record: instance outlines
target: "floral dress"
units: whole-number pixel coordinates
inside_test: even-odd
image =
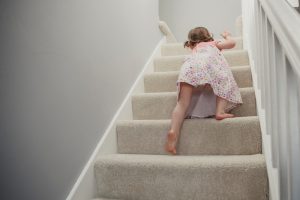
[[[226,60],[220,50],[216,47],[217,41],[212,41],[210,42],[201,42],[193,49],[192,54],[185,57],[177,82],[177,101],[179,100],[180,90],[180,84],[183,82],[187,83],[197,88],[193,93],[190,105],[186,114],[186,117],[191,118],[202,118],[215,115],[216,109],[216,95],[228,101],[225,111],[228,112],[235,107],[242,104],[242,101],[239,89],[233,77],[232,73]],[[213,90],[207,90],[203,88],[209,84]]]

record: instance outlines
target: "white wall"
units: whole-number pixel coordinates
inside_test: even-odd
[[[147,60],[162,36],[158,28],[158,0],[132,0],[128,1],[118,0],[69,0],[65,1],[57,0],[29,0],[25,1],[9,0],[1,0],[0,5],[0,55],[1,129],[0,133],[1,171],[2,176],[0,181],[1,193],[0,199],[28,199],[58,200],[65,199],[106,128]]]
[[[227,0],[223,1],[219,0],[160,0],[160,19],[167,22],[167,23],[177,39],[177,40],[181,41],[185,41],[187,39],[187,35],[190,29],[199,26],[205,26],[213,33],[215,38],[220,38],[220,33],[226,30],[230,30],[234,36],[235,32],[235,21],[237,17],[241,15],[241,0]]]

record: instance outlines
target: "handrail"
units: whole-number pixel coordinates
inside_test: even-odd
[[[166,42],[169,43],[176,43],[177,41],[177,40],[172,32],[166,22],[162,21],[159,21],[159,27],[161,31],[166,37]]]
[[[284,0],[287,1],[292,7],[297,8],[299,7],[299,4],[300,0]]]
[[[249,58],[252,71],[254,86],[256,95],[258,115],[259,115],[262,133],[264,152],[266,160],[269,178],[270,194],[273,200],[300,200],[300,175],[299,171],[300,167],[300,37],[300,15],[284,0],[242,0],[243,14],[243,23],[244,27],[243,36],[245,46],[249,53]]]
[[[260,2],[271,23],[273,28],[277,35],[279,40],[284,48],[294,70],[299,77],[300,75],[300,38],[299,40],[300,34],[300,16],[286,1],[278,0],[260,0]]]

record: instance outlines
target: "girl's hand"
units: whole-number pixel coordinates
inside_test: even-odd
[[[221,41],[217,43],[216,42],[216,47],[220,50],[225,49],[229,49],[233,48],[236,44],[236,42],[232,37],[231,39],[231,35],[228,31],[224,31],[221,35],[225,40]]]
[[[221,35],[224,39],[228,39],[226,38],[232,35],[227,31],[224,31]]]

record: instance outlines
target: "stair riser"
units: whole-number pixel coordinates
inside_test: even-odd
[[[182,65],[184,60],[184,56],[163,56],[165,57],[161,57],[154,59],[154,71],[158,72],[171,71],[179,71]],[[249,65],[249,62],[248,55],[247,51],[227,51],[223,53],[228,62],[229,66],[244,66]]]
[[[161,52],[162,56],[170,56],[181,55],[185,55],[190,53],[190,50],[187,48],[185,48],[183,47],[183,43],[177,43],[173,44],[172,43],[163,45],[162,46]],[[224,50],[227,51],[235,50],[239,50],[243,49],[243,43],[242,38],[235,38],[236,42],[236,43],[235,47],[229,50]]]
[[[172,92],[176,91],[176,82],[178,78],[178,72],[165,72],[163,73],[154,73],[146,75],[144,79],[145,91],[146,92]],[[252,85],[252,78],[251,71],[250,67],[233,67],[232,70],[233,75],[237,83],[240,88],[249,87],[253,86]]]
[[[177,102],[176,97],[176,93],[174,92],[172,93],[150,93],[142,95],[136,95],[132,97],[132,101],[133,119],[145,120],[146,119],[171,119],[171,114]],[[256,104],[254,90],[246,88],[240,89],[243,101],[243,105],[240,106],[232,110],[232,112],[236,117],[243,116],[257,116],[256,109]]]
[[[184,121],[177,149],[178,154],[183,155],[248,155],[261,153],[261,136],[259,122],[257,117],[246,117],[244,118],[239,118],[224,120],[220,122],[213,119],[189,119]],[[167,154],[164,149],[164,147],[166,140],[166,135],[170,127],[170,120],[152,121],[138,121],[127,121],[119,122],[117,129],[118,153],[137,154]]]

